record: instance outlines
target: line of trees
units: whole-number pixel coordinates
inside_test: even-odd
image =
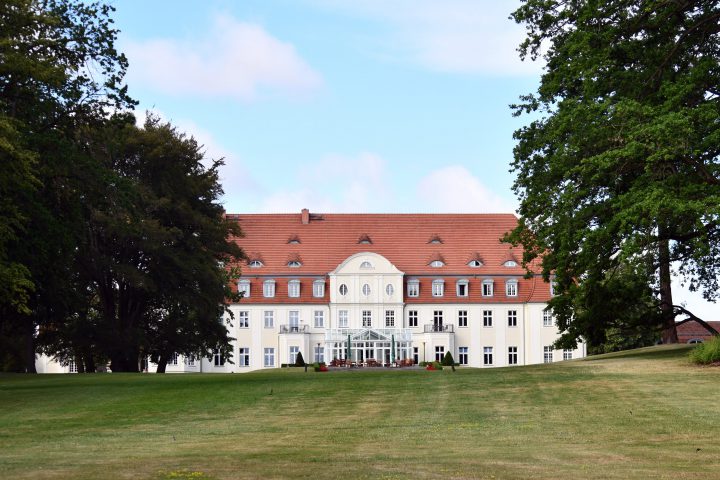
[[[140,358],[149,356],[163,368],[171,353],[196,354],[218,347],[227,358],[231,353],[227,329],[220,320],[225,299],[232,296],[228,286],[237,273],[224,267],[244,254],[228,237],[241,234],[235,222],[226,221],[219,199],[222,193],[217,172],[223,161],[204,159],[202,146],[152,115],[139,127],[130,111],[135,106],[123,82],[128,60],[114,48],[117,32],[112,26],[112,6],[75,0],[6,0],[0,3],[0,365],[3,370],[35,372],[35,355],[41,351],[67,361],[74,360],[81,371],[94,371],[96,366],[110,362],[113,371],[138,371]]]

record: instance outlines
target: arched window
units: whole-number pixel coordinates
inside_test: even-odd
[[[480,267],[484,264],[478,260],[471,260],[467,265],[474,268]]]
[[[392,284],[387,284],[385,291],[388,296],[392,296],[394,292],[394,288]]]
[[[360,266],[361,269],[371,269],[373,268],[372,264],[368,261],[363,261]]]
[[[255,259],[257,260],[251,260],[248,264],[250,268],[258,268],[263,267],[263,265],[262,261]]]
[[[505,264],[502,264],[506,267],[516,267],[518,263],[513,260],[509,260],[503,263]]]
[[[430,266],[436,268],[442,267],[445,265],[443,261],[439,260],[432,260],[434,261],[430,262]]]
[[[343,296],[347,295],[348,291],[348,289],[346,285],[345,284],[341,284],[339,287],[339,293]]]
[[[369,284],[364,284],[362,288],[362,292],[365,297],[366,295],[366,297],[370,295],[371,291]]]
[[[289,261],[287,264],[288,267],[293,268],[299,268],[302,264],[300,261],[294,260],[293,261]]]

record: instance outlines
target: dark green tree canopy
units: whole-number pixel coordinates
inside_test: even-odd
[[[529,0],[511,16],[527,26],[527,37],[520,49],[521,56],[543,57],[547,64],[537,93],[523,97],[521,103],[514,106],[516,116],[529,113],[534,120],[514,134],[517,142],[512,167],[517,176],[513,187],[520,200],[521,224],[507,239],[525,245],[525,263],[541,256],[543,276],[554,279],[559,294],[550,304],[563,325],[569,325],[581,293],[605,281],[624,265],[640,265],[656,299],[649,311],[664,328],[663,341],[675,340],[674,320],[677,310],[673,303],[670,282],[673,265],[693,289],[701,289],[706,299],[717,299],[720,257],[720,4],[716,1],[615,0],[592,2]],[[643,304],[640,291],[636,305]]]

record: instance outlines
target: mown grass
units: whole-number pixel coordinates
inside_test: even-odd
[[[720,478],[720,458],[717,439],[720,435],[720,368],[692,366],[683,347],[656,347],[577,361],[527,367],[429,372],[421,370],[365,371],[317,373],[294,369],[230,375],[119,375],[0,376],[0,475],[4,478],[145,478],[150,479],[329,478]]]

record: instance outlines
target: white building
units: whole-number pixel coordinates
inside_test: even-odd
[[[245,236],[234,239],[249,256],[241,266],[242,276],[236,285],[244,297],[230,307],[235,316],[229,328],[234,341],[232,364],[218,355],[201,359],[174,358],[167,367],[167,372],[243,372],[292,364],[300,351],[306,362],[344,360],[357,365],[415,363],[441,359],[448,350],[460,365],[479,367],[537,364],[586,356],[584,343],[575,350],[553,350],[552,345],[559,335],[552,317],[544,310],[551,295],[551,286],[538,275],[527,278],[519,262],[523,251],[500,241],[504,234],[516,226],[517,218],[510,214],[311,214],[305,209],[299,214],[265,214],[227,215],[239,223]]]

